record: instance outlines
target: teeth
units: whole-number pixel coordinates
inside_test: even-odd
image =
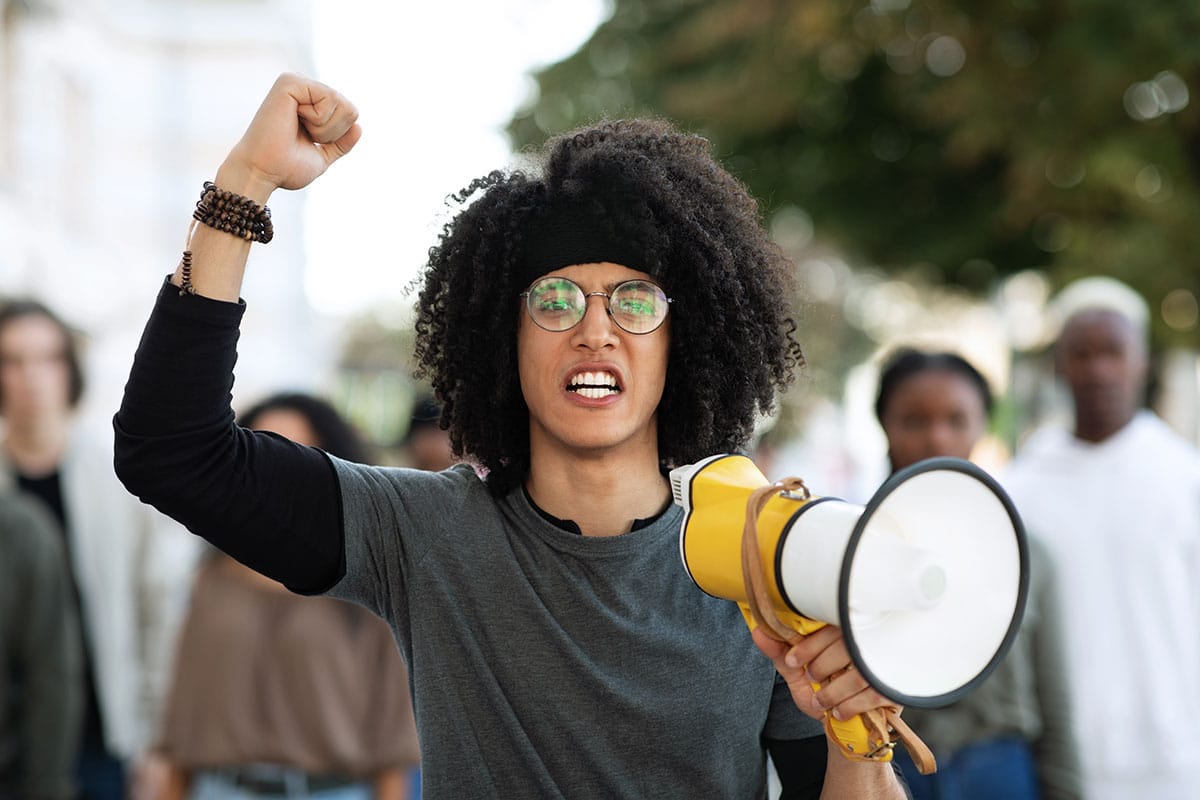
[[[615,388],[617,384],[615,377],[611,373],[605,372],[584,372],[576,375],[571,379],[570,386],[587,386],[591,387],[600,386],[606,386],[611,388]]]
[[[568,388],[581,396],[592,399],[599,399],[619,392],[615,375],[606,371],[576,373],[570,381]]]

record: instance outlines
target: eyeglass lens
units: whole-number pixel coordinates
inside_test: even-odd
[[[542,328],[557,332],[569,330],[583,319],[587,306],[587,296],[575,282],[561,277],[548,277],[538,281],[527,291],[527,307],[532,320]],[[667,314],[669,301],[660,287],[647,281],[635,280],[622,283],[615,287],[610,295],[606,294],[608,310],[614,322],[625,331],[636,334],[650,333],[661,325]]]

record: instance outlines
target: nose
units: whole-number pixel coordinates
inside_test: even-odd
[[[583,319],[572,330],[572,344],[594,350],[598,350],[610,346],[615,346],[618,340],[614,323],[608,313],[608,297],[600,293],[593,293],[586,296],[586,306]]]

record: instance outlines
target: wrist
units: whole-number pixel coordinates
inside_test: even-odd
[[[227,159],[218,170],[213,182],[220,189],[240,195],[250,199],[261,205],[266,204],[277,185],[252,168],[231,159]]]

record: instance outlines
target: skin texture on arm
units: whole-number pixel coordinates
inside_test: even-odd
[[[245,196],[264,205],[276,188],[296,190],[307,186],[356,144],[361,135],[356,107],[328,86],[293,74],[283,74],[275,82],[246,131],[218,170],[214,181],[219,188]],[[250,242],[197,223],[192,234],[189,247],[193,254],[192,283],[197,294],[214,299],[234,302],[238,300]],[[172,278],[174,285],[183,285],[180,269]]]
[[[858,671],[849,669],[850,659],[839,630],[833,626],[827,626],[815,632],[793,647],[770,638],[760,630],[753,631],[754,642],[771,660],[790,688],[794,701],[803,712],[819,721],[828,709],[835,717],[843,719],[892,703],[870,687]],[[835,747],[829,747],[822,800],[903,800],[907,796],[890,765],[853,762],[841,755]],[[823,684],[819,692],[812,691],[812,682]]]

